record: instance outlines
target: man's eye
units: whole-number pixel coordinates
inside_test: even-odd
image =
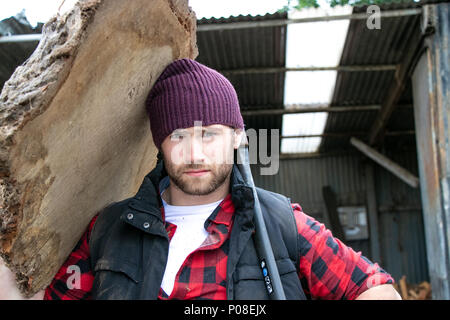
[[[203,137],[212,137],[216,135],[216,133],[214,132],[204,132]]]
[[[172,134],[171,136],[171,140],[177,141],[183,138],[183,135],[181,134]]]

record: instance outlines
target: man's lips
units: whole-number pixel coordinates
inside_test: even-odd
[[[185,173],[192,176],[200,176],[205,174],[209,172],[209,170],[189,170],[191,171],[186,171]]]

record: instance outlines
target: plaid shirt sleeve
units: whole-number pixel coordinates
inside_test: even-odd
[[[97,217],[96,215],[91,221],[86,231],[81,238],[72,252],[57,273],[49,286],[45,290],[44,300],[72,300],[91,299],[91,291],[94,278],[91,268],[89,246],[89,242],[90,234]]]
[[[300,266],[299,275],[304,291],[311,299],[344,300],[352,300],[358,297],[361,293],[374,286],[384,284],[393,284],[395,279],[391,276],[376,263],[370,261],[359,252],[356,252],[352,249],[333,236],[330,230],[326,229],[324,225],[302,212],[302,209],[298,203],[292,204],[297,225],[300,256],[299,262]]]

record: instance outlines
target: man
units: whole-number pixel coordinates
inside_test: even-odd
[[[244,126],[235,90],[229,81],[219,73],[190,59],[182,59],[171,63],[164,71],[149,94],[147,104],[153,140],[160,152],[158,164],[145,178],[138,192],[134,197],[109,205],[92,220],[85,234],[46,290],[38,294],[36,298],[55,299],[267,299],[268,295],[253,240],[255,229],[253,221],[253,191],[246,185],[238,168],[233,162],[244,133]],[[298,204],[292,204],[285,196],[257,188],[258,195],[285,293],[288,299],[400,299],[392,284],[393,278],[376,264],[346,246],[321,224],[304,213]],[[72,282],[72,270],[82,271],[79,281]]]

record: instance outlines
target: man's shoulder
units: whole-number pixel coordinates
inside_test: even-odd
[[[290,228],[295,221],[294,217],[295,211],[290,198],[282,194],[260,188],[256,187],[261,208],[263,213],[265,217],[269,223],[274,223],[278,225],[284,226],[284,228]]]
[[[119,220],[120,216],[125,212],[129,204],[133,198],[129,198],[116,202],[112,202],[103,207],[91,221],[91,230],[95,229],[97,233],[106,230],[110,228],[112,224]]]
[[[99,217],[103,217],[115,215],[119,215],[124,212],[132,200],[134,198],[128,198],[120,201],[112,202],[108,204],[101,210],[100,211],[98,215]]]
[[[302,207],[299,203],[291,201],[291,198],[285,195],[264,189],[257,187],[258,197],[263,196],[262,198],[261,205],[266,207],[265,213],[270,216],[273,222],[281,223],[286,226],[289,225],[294,225],[299,232],[312,224],[315,230],[314,226],[317,222],[310,216],[304,213]],[[285,208],[285,210],[278,210],[278,208]]]
[[[303,211],[301,205],[298,203],[292,203],[291,198],[288,196],[278,193],[265,189],[258,187],[256,187],[258,194],[264,194],[268,196],[272,199],[277,199],[280,201],[287,202],[291,208],[295,211],[301,212]]]
[[[286,201],[286,200],[290,201],[290,198],[282,194],[278,193],[265,189],[258,187],[256,187],[256,190],[259,198],[262,196],[260,195],[268,197],[272,199],[276,199],[282,201]]]

